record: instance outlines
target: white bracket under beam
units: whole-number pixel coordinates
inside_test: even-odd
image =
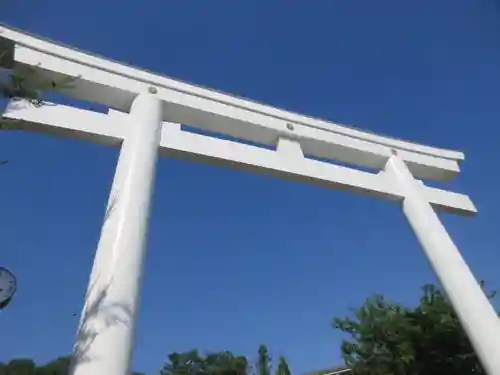
[[[163,123],[160,153],[169,156],[266,174],[287,179],[310,183],[320,186],[350,190],[362,194],[380,197],[388,200],[397,201],[404,199],[404,195],[383,172],[376,174],[304,158],[297,141],[286,139],[280,140],[276,151],[183,131],[178,123]],[[110,111],[109,115],[50,103],[41,107],[34,107],[24,102],[13,102],[8,106],[5,116],[16,120],[19,128],[39,131],[43,133],[90,140],[109,145],[118,145],[128,132],[123,118],[126,114],[116,111]],[[468,196],[425,186],[422,182],[421,188],[429,202],[437,209],[465,215],[476,214],[476,209]]]
[[[415,178],[422,179],[449,180],[459,172],[459,162],[465,158],[461,152],[430,147],[379,135],[279,109],[205,88],[189,84],[69,48],[4,26],[0,26],[0,38],[12,41],[12,64],[34,67],[40,79],[62,80],[68,77],[78,77],[67,91],[74,97],[101,104],[126,112],[137,94],[153,89],[164,103],[164,121],[191,125],[198,128],[223,134],[247,141],[274,146],[279,138],[296,139],[300,141],[302,151],[308,155],[373,169],[378,172],[383,169],[394,149],[398,152],[398,156],[403,159]]]

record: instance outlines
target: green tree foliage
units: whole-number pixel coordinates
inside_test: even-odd
[[[23,359],[15,359],[11,361],[5,365],[0,365],[0,375],[34,375],[34,373],[36,366],[34,361],[30,359],[26,359],[22,358]]]
[[[382,295],[376,295],[366,300],[360,308],[353,310],[353,317],[333,318],[333,327],[348,334],[350,339],[343,342],[341,348],[344,360],[356,375],[435,375],[452,374],[456,375],[485,374],[459,321],[451,305],[441,290],[434,285],[427,285],[422,288],[423,294],[418,305],[414,307],[405,307],[400,304],[387,301]],[[491,299],[495,297],[493,293],[487,296]]]
[[[67,356],[58,358],[44,365],[36,365],[34,361],[30,359],[16,359],[12,360],[7,363],[0,363],[0,375],[69,375],[70,357]],[[139,373],[135,373],[132,375],[144,375]]]
[[[37,366],[33,360],[29,359],[15,359],[5,364],[0,364],[0,375],[67,375],[68,371],[69,357],[61,357],[45,365]]]
[[[58,81],[42,79],[33,68],[24,66],[15,67],[11,69],[4,69],[0,64],[0,99],[15,101],[27,101],[31,106],[39,107],[44,104],[44,93],[65,89],[71,89],[70,83],[77,79],[72,77]],[[0,129],[12,128],[16,121],[7,119],[1,115],[3,111],[0,111]],[[2,51],[0,49],[0,60],[2,59],[1,55]]]
[[[232,353],[228,351],[207,354],[206,356],[200,355],[197,349],[181,353],[175,352],[169,355],[169,362],[165,364],[160,372],[161,375],[246,375],[248,362],[244,356],[236,356]]]
[[[3,116],[5,106],[8,101],[24,101],[36,107],[44,105],[43,94],[46,92],[70,88],[69,83],[76,79],[72,77],[61,81],[47,80],[40,77],[33,68],[21,65],[19,66],[15,65],[13,58],[13,44],[5,40],[0,40],[0,130],[5,129],[18,129],[20,121],[9,119]],[[8,161],[2,160],[0,164],[6,164]]]
[[[4,39],[0,39],[0,100],[14,100],[12,101],[24,100],[35,106],[40,106],[44,104],[43,98],[43,94],[47,92],[73,88],[69,84],[78,78],[76,77],[69,77],[55,81],[41,77],[34,68],[23,65],[17,65],[14,60],[14,43]],[[0,128],[10,125],[11,121],[1,116],[2,112],[0,109]]]
[[[287,362],[285,357],[281,356],[280,356],[278,365],[276,371],[276,375],[291,375],[291,371],[290,370]]]
[[[258,351],[258,358],[257,365],[258,375],[270,375],[271,371],[271,358],[268,351],[267,347],[264,345],[260,345]]]
[[[38,107],[43,105],[42,92],[56,89],[56,84],[54,81],[41,83],[37,78],[34,70],[26,67],[20,67],[10,70],[0,70],[0,98],[6,101],[11,100],[16,101],[25,100],[32,105]],[[7,129],[13,127],[16,122],[1,116],[3,109],[0,113],[0,129]]]
[[[175,352],[169,355],[168,360],[160,372],[161,375],[261,375],[271,375],[271,359],[267,347],[260,345],[258,355],[253,372],[246,357],[239,355],[235,355],[229,351],[224,351],[212,353],[203,356],[196,350],[180,353]],[[280,357],[276,375],[291,375],[289,367],[284,357]]]
[[[54,360],[42,366],[37,367],[35,370],[34,375],[65,375],[69,373],[70,357],[66,356],[67,357],[61,357]]]
[[[258,349],[258,357],[255,368],[254,375],[271,375],[272,371],[272,359],[269,353],[268,348],[264,345],[260,345]],[[279,356],[278,364],[275,371],[275,375],[292,375],[286,359],[284,356]]]
[[[255,365],[256,372],[251,371],[248,360],[245,356],[235,355],[229,351],[224,351],[200,355],[197,349],[181,353],[174,352],[168,356],[168,361],[160,371],[160,375],[253,375],[270,374],[271,364],[271,360],[266,347],[262,345],[259,348],[259,355]],[[0,375],[68,375],[70,366],[70,356],[64,356],[56,359],[44,365],[37,365],[32,359],[14,359],[7,363],[0,363]],[[291,375],[290,369],[284,357],[280,357],[278,366],[276,371],[276,375]],[[145,375],[135,371],[132,375]]]
[[[243,356],[234,356],[230,351],[225,351],[220,353],[208,354],[205,358],[205,363],[207,370],[207,375],[245,375],[247,371],[248,364],[247,359]]]

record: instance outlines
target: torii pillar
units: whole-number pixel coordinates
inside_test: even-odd
[[[122,144],[105,220],[95,258],[73,355],[71,375],[108,374],[128,374],[134,341],[134,328],[139,304],[140,286],[146,249],[148,223],[162,126],[162,102],[148,92],[137,96],[132,105],[129,115],[123,118],[126,124],[127,134]]]

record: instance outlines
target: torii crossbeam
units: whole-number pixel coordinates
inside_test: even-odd
[[[107,114],[54,104],[35,107],[23,102],[11,102],[4,116],[21,121],[15,122],[20,129],[87,140],[120,147],[120,154],[91,276],[73,355],[72,375],[125,375],[129,369],[137,314],[149,211],[158,153],[166,155],[243,169],[379,197],[399,203],[453,306],[488,375],[500,375],[500,322],[495,312],[436,214],[435,209],[466,215],[475,214],[476,208],[467,196],[426,186],[421,180],[449,180],[459,172],[459,162],[465,158],[461,152],[440,149],[391,138],[297,114],[155,74],[70,48],[5,26],[0,26],[0,44],[8,46],[10,60],[4,59],[4,66],[29,66],[35,70],[37,78],[56,81],[70,77],[78,77],[63,92],[73,97],[110,107]],[[182,129],[181,123],[243,141],[266,146],[270,149],[188,132]],[[374,171],[369,172],[315,160],[308,156],[343,163]]]

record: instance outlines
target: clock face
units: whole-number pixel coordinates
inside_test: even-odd
[[[11,272],[4,268],[0,266],[0,306],[8,301],[12,298],[15,293],[16,289],[16,280],[14,276]]]

